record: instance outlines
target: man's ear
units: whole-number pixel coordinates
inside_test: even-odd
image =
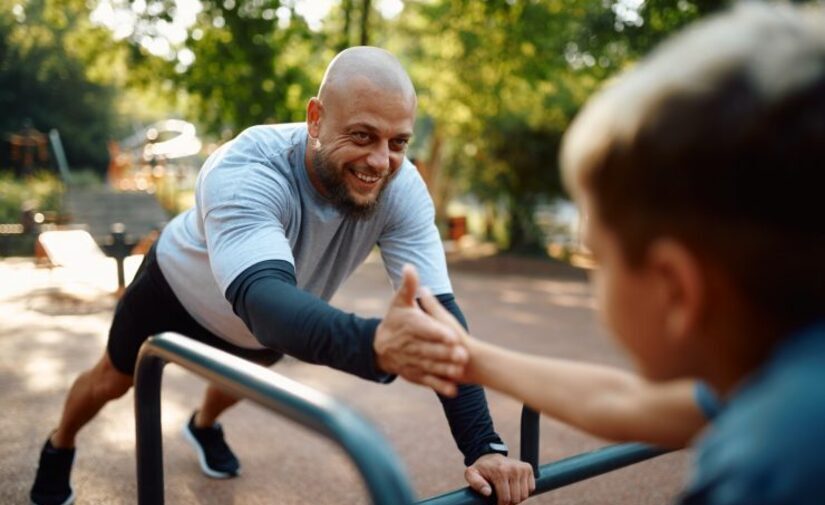
[[[309,136],[316,139],[319,136],[321,119],[323,114],[323,105],[318,97],[312,97],[307,104],[307,125]]]
[[[707,281],[704,270],[695,254],[682,243],[672,238],[661,238],[652,243],[648,251],[647,261],[649,270],[654,277],[659,287],[658,294],[663,312],[663,330],[667,338],[672,344],[681,345],[693,335],[697,334],[702,321],[706,314],[709,297]]]

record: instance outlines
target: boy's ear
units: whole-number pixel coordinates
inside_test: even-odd
[[[708,287],[701,264],[695,254],[682,243],[672,238],[664,238],[654,241],[648,252],[648,266],[659,287],[659,293],[663,316],[662,321],[664,334],[670,342],[677,345],[685,343],[691,336],[696,335],[707,308],[708,298]]]

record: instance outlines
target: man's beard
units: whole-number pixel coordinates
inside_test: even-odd
[[[348,166],[344,165],[341,170],[336,170],[320,150],[315,150],[312,155],[313,167],[327,197],[333,205],[345,216],[357,219],[367,219],[374,215],[380,199],[387,185],[387,181],[380,181],[381,186],[374,200],[364,203],[360,203],[354,200],[345,181],[345,171],[349,170]]]

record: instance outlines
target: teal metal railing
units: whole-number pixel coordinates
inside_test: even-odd
[[[163,505],[164,500],[160,394],[163,367],[169,362],[175,363],[239,397],[253,401],[337,443],[353,461],[361,474],[373,503],[380,505],[463,505],[495,503],[495,497],[483,497],[467,487],[417,502],[398,459],[383,436],[353,410],[332,397],[284,377],[272,371],[177,334],[167,333],[150,338],[141,348],[135,375],[135,407],[137,438],[138,505]],[[614,445],[540,466],[538,462],[539,431],[538,414],[525,406],[522,414],[521,431],[521,459],[532,465],[536,479],[536,495],[660,455],[666,451],[646,445],[634,443]]]
[[[151,338],[141,347],[135,377],[135,402],[137,441],[137,477],[139,505],[162,505],[164,500],[160,397],[162,370],[166,362],[172,362],[206,379],[239,397],[251,400],[337,443],[353,461],[363,477],[374,504],[398,505],[413,503],[414,495],[397,457],[383,437],[366,421],[347,406],[332,397],[224,352],[179,335],[167,333]]]

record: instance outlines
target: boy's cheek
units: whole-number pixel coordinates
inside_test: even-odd
[[[596,296],[599,318],[612,337],[624,352],[628,353],[636,365],[637,370],[648,379],[659,380],[667,378],[674,373],[670,364],[678,359],[668,347],[661,323],[663,318],[662,308],[651,291],[651,286],[641,278],[622,272],[612,271],[609,266],[603,265],[591,275],[591,284]]]

